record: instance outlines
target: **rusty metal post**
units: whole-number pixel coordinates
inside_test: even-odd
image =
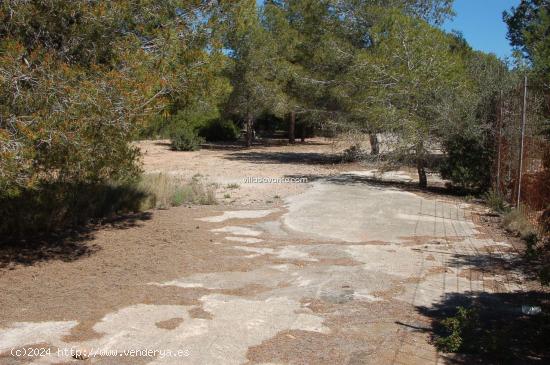
[[[519,160],[518,183],[517,202],[516,207],[520,208],[519,207],[521,203],[521,188],[523,165],[524,143],[525,128],[526,120],[527,98],[527,75],[525,75],[524,82],[523,108],[522,112],[521,135],[520,151]]]
[[[500,189],[501,183],[501,153],[502,135],[503,113],[503,90],[500,91],[499,110],[498,136],[497,149],[498,147],[497,156],[497,175],[496,188],[498,193],[501,193]]]

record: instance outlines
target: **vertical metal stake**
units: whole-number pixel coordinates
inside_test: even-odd
[[[503,113],[503,92],[501,89],[500,94],[499,106],[499,110],[498,137],[498,144],[497,149],[498,147],[497,162],[497,175],[496,188],[498,193],[500,194],[501,178],[501,145],[502,135]]]
[[[522,113],[521,136],[520,153],[519,160],[518,183],[517,202],[516,207],[519,207],[521,202],[521,187],[522,175],[523,165],[524,143],[524,139],[526,119],[527,95],[527,75],[525,75],[524,82],[524,89],[523,108]]]

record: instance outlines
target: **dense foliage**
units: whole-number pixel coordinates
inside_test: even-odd
[[[207,95],[215,95],[225,87],[212,73],[219,68],[220,53],[206,32],[206,17],[210,7],[199,1],[132,1],[100,2],[79,0],[31,1],[12,0],[0,2],[0,215],[13,217],[27,226],[19,228],[4,219],[0,233],[25,233],[33,228],[33,222],[52,222],[37,226],[55,228],[71,221],[85,221],[85,210],[77,209],[91,199],[89,192],[106,191],[94,187],[117,186],[134,180],[139,176],[138,150],[130,143],[137,131],[150,117],[173,105],[184,105]],[[105,209],[94,209],[88,216],[94,216]],[[40,219],[40,214],[52,217],[48,220]]]

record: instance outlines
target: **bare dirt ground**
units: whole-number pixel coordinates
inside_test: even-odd
[[[453,197],[417,191],[409,183],[416,178],[407,171],[387,173],[377,182],[372,180],[373,172],[362,165],[337,163],[342,146],[320,138],[304,145],[256,147],[249,150],[215,147],[195,152],[171,152],[164,141],[140,142],[145,172],[164,172],[189,177],[200,174],[216,185],[220,205],[171,208],[121,218],[77,240],[70,237],[53,248],[44,248],[41,256],[25,251],[14,266],[4,256],[0,273],[0,364],[66,364],[75,363],[114,364],[433,364],[457,361],[435,349],[431,329],[433,312],[480,295],[493,296],[541,289],[536,282],[529,281],[521,267],[512,265],[519,260],[521,244],[506,237],[484,216],[484,208]],[[244,183],[245,177],[274,178],[308,176],[308,183]],[[91,352],[86,360],[73,359],[70,349]]]
[[[230,146],[211,144],[208,149],[192,152],[173,152],[168,150],[169,140],[143,141],[137,144],[143,152],[143,167],[146,172],[172,174],[190,178],[198,174],[204,177],[210,182],[218,185],[217,196],[221,204],[244,206],[254,204],[270,203],[285,197],[303,192],[307,188],[307,184],[297,183],[292,184],[270,183],[244,183],[245,178],[294,178],[307,177],[311,178],[336,174],[341,171],[350,170],[358,166],[354,164],[342,164],[340,154],[346,145],[328,139],[316,138],[303,145],[257,146],[248,150],[239,145]]]

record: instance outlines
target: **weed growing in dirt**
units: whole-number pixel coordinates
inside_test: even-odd
[[[506,230],[516,234],[525,241],[530,251],[536,244],[538,240],[537,231],[531,223],[521,211],[517,209],[513,209],[507,213],[503,217],[503,224]]]
[[[240,188],[240,185],[235,183],[231,183],[232,184],[228,184],[226,187],[226,188],[231,189],[236,189]]]
[[[550,236],[543,226],[539,232],[534,226],[520,210],[515,209],[504,215],[503,220],[503,226],[507,231],[520,237],[525,242],[527,249],[524,256],[530,261],[532,266],[536,267],[538,272],[539,278],[543,285],[550,285]]]
[[[485,193],[484,198],[485,201],[489,208],[495,212],[499,213],[503,213],[509,210],[502,195],[497,191],[493,189]]]
[[[456,307],[456,312],[448,315],[449,305],[454,307],[460,295],[452,296],[440,308],[446,307],[444,312],[436,311],[431,312],[435,317],[435,344],[440,351],[478,356],[487,361],[479,363],[504,364],[515,364],[538,363],[538,361],[530,362],[529,359],[541,360],[540,363],[547,363],[542,359],[549,359],[548,335],[550,331],[550,316],[547,312],[548,308],[544,303],[545,294],[541,292],[527,292],[529,293],[485,294],[472,301],[462,298],[464,305]],[[541,313],[535,314],[525,314],[522,309],[525,304],[542,307]]]
[[[477,314],[475,310],[462,307],[458,307],[458,311],[456,315],[451,317],[446,318],[441,321],[441,325],[445,334],[436,340],[436,344],[439,349],[445,352],[458,352],[462,349],[464,341],[464,337],[469,335],[473,331],[474,320]]]

